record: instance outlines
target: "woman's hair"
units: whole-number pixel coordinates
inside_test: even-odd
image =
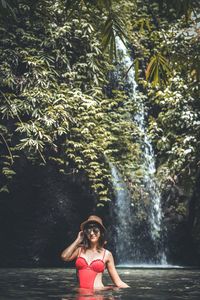
[[[97,249],[100,250],[104,245],[106,241],[106,238],[104,229],[96,223],[94,222],[95,223],[91,223],[89,224],[94,224],[95,226],[99,228],[100,232],[100,237],[99,237]],[[84,234],[83,242],[82,240],[84,250],[88,250],[86,249],[90,248],[90,242],[87,236],[86,232],[87,224],[83,230]]]

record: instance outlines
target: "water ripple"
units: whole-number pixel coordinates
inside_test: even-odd
[[[9,300],[13,299],[18,300],[37,300],[46,299],[69,300],[132,300],[141,300],[145,299],[150,300],[171,300],[175,299],[188,300],[200,300],[200,270],[183,270],[179,269],[171,270],[139,269],[118,269],[119,273],[123,280],[128,283],[131,287],[130,289],[117,289],[105,291],[100,291],[88,294],[80,294],[80,291],[77,287],[75,269],[1,269],[0,276],[0,300]],[[108,274],[105,274],[104,283],[107,284],[111,284]]]

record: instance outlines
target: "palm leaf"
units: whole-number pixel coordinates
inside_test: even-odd
[[[139,77],[139,60],[137,57],[134,61],[135,76],[135,80],[138,81]]]
[[[171,68],[170,68],[168,60],[163,56],[159,53],[151,57],[145,73],[146,75],[146,80],[150,81],[151,82],[155,85],[158,83],[161,83],[162,81],[166,83],[168,79],[171,75]]]
[[[102,45],[103,51],[104,53],[107,49],[109,53],[111,58],[113,58],[113,56],[117,57],[116,53],[116,49],[115,38],[117,35],[123,42],[125,45],[125,40],[127,39],[126,35],[123,29],[123,25],[121,20],[112,12],[110,12],[104,25],[102,33]]]

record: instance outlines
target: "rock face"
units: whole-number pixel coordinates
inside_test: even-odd
[[[196,183],[194,189],[190,204],[189,224],[190,224],[191,231],[191,235],[193,243],[193,244],[189,246],[192,247],[193,246],[195,250],[195,260],[197,265],[199,266],[200,264],[200,170],[199,173],[197,175]]]
[[[60,252],[75,239],[79,229],[79,224],[89,216],[87,215],[94,213],[103,216],[104,222],[108,230],[107,236],[108,240],[107,247],[115,253],[115,247],[114,240],[115,228],[113,216],[109,214],[109,206],[97,209],[94,195],[90,194],[87,180],[83,175],[76,177],[71,174],[65,176],[59,173],[53,165],[49,165],[45,167],[34,166],[26,162],[21,162],[18,167],[17,176],[14,178],[10,188],[10,194],[0,194],[0,229],[1,243],[0,252],[1,258],[0,263],[0,267],[6,267],[63,266],[66,264],[60,260]],[[183,265],[200,265],[200,177],[198,177],[194,191],[189,193],[185,192],[184,188],[169,185],[163,193],[162,197],[163,201],[163,205],[165,236],[165,245],[168,259],[168,263]],[[144,240],[144,248],[149,251],[151,245],[147,245]],[[143,232],[142,227],[138,227],[138,236]],[[69,266],[74,265],[71,262]]]
[[[58,266],[63,264],[60,259],[60,253],[68,244],[74,240],[79,230],[79,225],[93,210],[95,200],[89,192],[88,186],[84,177],[75,180],[71,174],[67,177],[58,173],[53,166],[43,167],[38,167],[22,163],[18,169],[17,177],[13,181],[9,194],[1,194],[0,203],[0,212],[1,244],[0,253],[1,257],[0,264],[1,267],[15,266]]]
[[[169,185],[167,189],[163,193],[163,209],[164,217],[165,239],[165,244],[168,258],[168,262],[172,264],[187,265],[200,265],[200,260],[199,256],[200,252],[200,244],[198,240],[199,235],[198,226],[200,227],[199,221],[200,215],[200,208],[199,201],[197,200],[200,194],[196,187],[192,193],[192,187],[188,191],[187,186],[183,186],[179,185]],[[196,224],[194,220],[198,220]]]

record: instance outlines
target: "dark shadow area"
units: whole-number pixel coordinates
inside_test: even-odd
[[[23,162],[20,167],[18,166],[18,175],[13,179],[9,194],[1,194],[0,203],[0,227],[1,245],[0,252],[1,258],[0,263],[0,267],[5,267],[58,266],[63,266],[65,263],[61,261],[60,256],[61,250],[74,240],[79,230],[79,224],[94,210],[94,197],[87,191],[89,190],[85,179],[75,178],[72,176],[65,176],[59,173],[54,166],[49,165],[44,167],[33,166],[27,162]]]

